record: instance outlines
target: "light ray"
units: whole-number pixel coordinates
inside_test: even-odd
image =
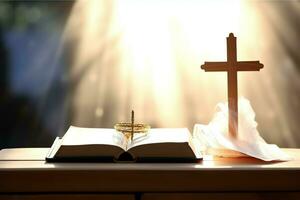
[[[286,86],[288,76],[294,83],[294,91],[299,91],[299,73],[295,72],[295,67],[293,61],[289,61],[287,52],[282,51],[282,46],[268,21],[267,15],[274,17],[273,4],[267,3],[243,1],[130,1],[80,0],[75,4],[66,28],[66,38],[71,44],[76,43],[73,54],[75,56],[70,66],[71,77],[79,77],[77,86],[73,91],[73,113],[72,124],[82,126],[91,126],[112,127],[117,121],[129,119],[130,110],[134,109],[139,120],[149,123],[153,126],[166,127],[193,127],[194,123],[207,123],[211,118],[217,102],[226,100],[226,74],[208,75],[200,70],[200,65],[206,60],[226,60],[226,42],[225,38],[229,32],[234,32],[237,37],[238,60],[260,60],[266,67],[259,73],[239,73],[239,94],[250,99],[257,114],[258,123],[263,136],[276,143],[293,146],[295,137],[291,124],[296,122],[291,118],[296,116],[295,112],[287,109],[284,97],[291,93],[276,87]],[[260,10],[264,5],[271,11],[265,13]],[[282,60],[288,60],[280,63],[274,56],[282,56]],[[294,41],[297,35],[291,33],[292,38],[288,41]],[[279,20],[276,24],[281,27],[284,23]],[[300,97],[293,94],[298,101]]]

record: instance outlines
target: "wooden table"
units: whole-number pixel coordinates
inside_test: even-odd
[[[275,162],[269,163],[250,158],[230,158],[207,159],[198,163],[155,163],[151,164],[131,163],[46,163],[44,159],[49,148],[21,148],[19,149],[5,149],[0,151],[0,199],[76,199],[140,199],[144,200],[153,199],[183,199],[187,200],[198,199],[292,199],[300,199],[300,149],[283,149],[295,159],[287,162]]]

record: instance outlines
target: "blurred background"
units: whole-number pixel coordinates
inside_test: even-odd
[[[137,121],[148,123],[153,127],[187,127],[191,132],[195,123],[207,124],[213,116],[216,104],[227,100],[227,77],[225,72],[206,73],[199,68],[204,61],[226,61],[226,38],[231,31],[237,38],[238,60],[259,60],[265,67],[259,72],[239,72],[239,95],[249,99],[255,111],[260,134],[270,143],[275,143],[282,147],[300,147],[300,30],[300,0],[257,0],[253,1],[233,0],[189,0],[59,0],[9,1],[1,0],[0,5],[0,148],[19,147],[37,147],[50,146],[56,136],[62,136],[70,125],[89,127],[103,127],[112,128],[117,121],[130,121],[130,112],[134,108]]]

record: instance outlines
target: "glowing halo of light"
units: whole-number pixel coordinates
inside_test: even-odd
[[[248,97],[253,103],[260,123],[265,136],[286,144],[294,145],[292,131],[288,124],[295,122],[283,105],[285,91],[278,91],[273,85],[284,85],[285,78],[281,75],[282,70],[274,60],[272,55],[281,55],[286,58],[286,52],[271,52],[273,46],[280,50],[280,45],[276,46],[278,39],[266,19],[267,14],[260,12],[261,5],[247,1],[142,1],[132,0],[124,1],[88,0],[77,0],[66,27],[66,39],[76,43],[74,50],[74,58],[69,69],[72,78],[80,76],[72,93],[73,104],[72,109],[72,121],[75,125],[90,126],[112,127],[113,123],[127,118],[126,114],[133,108],[142,121],[149,123],[154,127],[187,127],[192,128],[194,123],[207,123],[211,118],[217,102],[226,100],[226,74],[221,74],[208,75],[201,71],[199,66],[206,60],[226,60],[226,43],[225,38],[229,32],[234,32],[237,37],[238,60],[259,60],[265,64],[265,69],[258,74],[251,73],[245,74],[239,72],[239,94]],[[291,68],[288,75],[295,83],[295,87],[299,89],[299,77]],[[102,108],[101,117],[95,118],[95,108]],[[280,115],[280,123],[270,123],[278,120],[275,115]],[[270,16],[275,17],[271,10],[265,9]],[[273,124],[273,128],[267,124]]]

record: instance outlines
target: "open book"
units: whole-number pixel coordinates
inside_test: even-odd
[[[157,161],[167,162],[172,161],[184,161],[194,161],[202,157],[200,151],[198,151],[194,144],[193,139],[187,128],[176,128],[172,129],[164,128],[152,129],[146,134],[135,134],[132,141],[127,139],[123,134],[112,129],[98,128],[83,128],[71,126],[62,138],[56,138],[46,158],[47,161],[100,161],[136,161],[140,162]]]

